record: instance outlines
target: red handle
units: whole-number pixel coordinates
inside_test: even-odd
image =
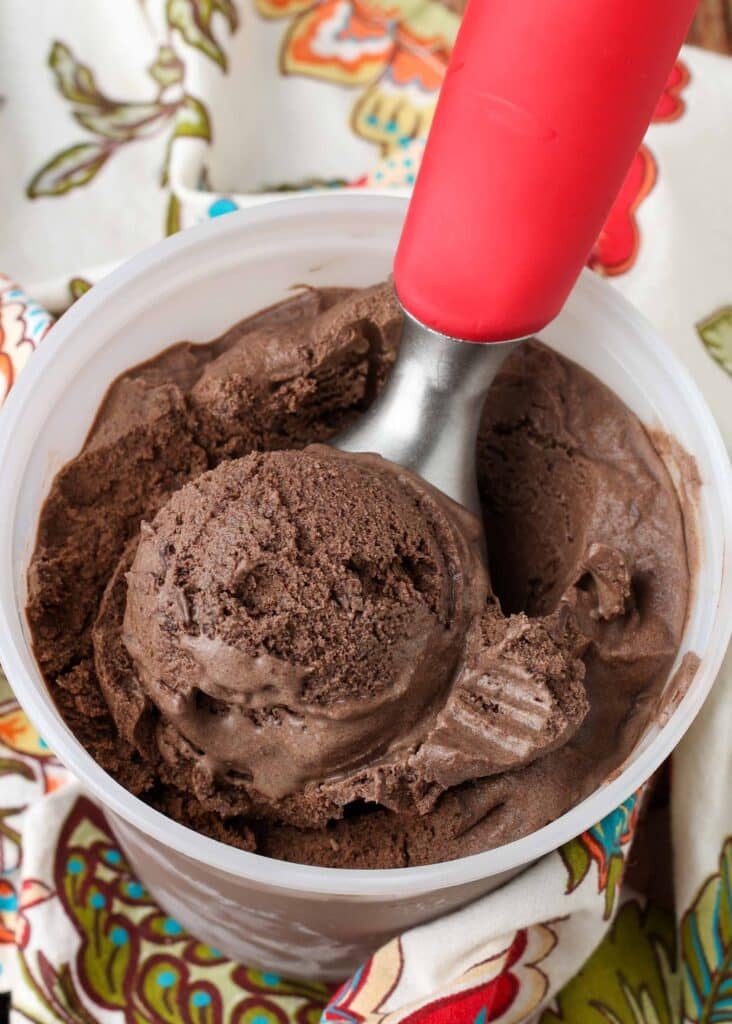
[[[470,0],[453,52],[397,252],[394,274],[397,292],[405,308],[421,322],[450,336],[472,341],[493,341],[525,336],[541,329],[559,313],[593,246],[647,126],[690,23],[697,0]]]

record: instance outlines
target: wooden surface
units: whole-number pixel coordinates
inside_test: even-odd
[[[689,42],[721,53],[732,54],[732,0],[700,0],[699,8],[689,38]]]

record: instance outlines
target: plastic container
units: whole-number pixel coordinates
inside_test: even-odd
[[[397,932],[455,908],[492,889],[531,862],[583,831],[628,797],[668,756],[696,715],[718,671],[732,625],[732,493],[728,458],[716,426],[694,382],[647,322],[607,284],[585,271],[560,317],[541,335],[548,343],[600,376],[648,425],[672,433],[696,459],[703,482],[696,518],[702,547],[695,598],[681,649],[698,653],[702,662],[689,688],[662,725],[648,730],[622,772],[556,821],[529,836],[494,850],[435,866],[369,871],[319,868],[276,861],[240,851],[200,835],[158,813],[120,787],[93,760],[62,722],[33,659],[24,616],[26,567],[33,548],[40,506],[59,467],[79,450],[107,385],[117,374],[180,339],[206,342],[238,319],[285,296],[293,283],[367,285],[388,276],[406,205],[404,199],[360,194],[298,197],[254,208],[193,228],[144,252],[93,288],[60,320],[22,375],[0,416],[0,471],[4,508],[0,526],[0,657],[17,696],[49,744],[107,812],[111,824],[134,869],[169,913],[198,937],[247,964],[296,975],[342,979],[379,944]]]

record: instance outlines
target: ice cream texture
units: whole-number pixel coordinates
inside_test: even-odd
[[[370,404],[384,382],[397,350],[402,321],[390,283],[366,290],[309,289],[239,324],[209,345],[181,343],[114,382],[81,453],[60,471],[44,507],[29,575],[28,617],[40,666],[67,722],[103,767],[142,799],[208,835],[273,856],[335,866],[395,866],[451,859],[519,837],[563,813],[622,762],[653,715],[680,642],[690,587],[681,511],[669,475],[642,425],[615,395],[585,371],[535,342],[526,343],[506,364],[488,395],[476,454],[490,568],[480,560],[477,519],[419,478],[375,455],[343,454],[325,443]]]

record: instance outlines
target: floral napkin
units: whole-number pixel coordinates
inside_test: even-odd
[[[315,1024],[320,1019],[347,1024],[488,1024],[663,1024],[732,1022],[732,661],[728,658],[710,699],[656,787],[634,795],[606,819],[496,892],[455,913],[394,938],[338,990],[318,982],[285,979],[231,962],[166,916],[127,865],[102,814],[55,759],[18,706],[6,681],[0,682],[0,991],[11,991],[13,1022],[104,1024]],[[112,266],[162,235],[294,189],[342,186],[408,189],[413,181],[459,19],[438,0],[83,0],[5,0],[0,7],[0,264],[25,290],[0,277],[0,402],[53,321],[46,309],[58,314]],[[653,320],[694,374],[732,445],[732,276],[732,189],[732,61],[686,48],[676,66],[590,261]]]

